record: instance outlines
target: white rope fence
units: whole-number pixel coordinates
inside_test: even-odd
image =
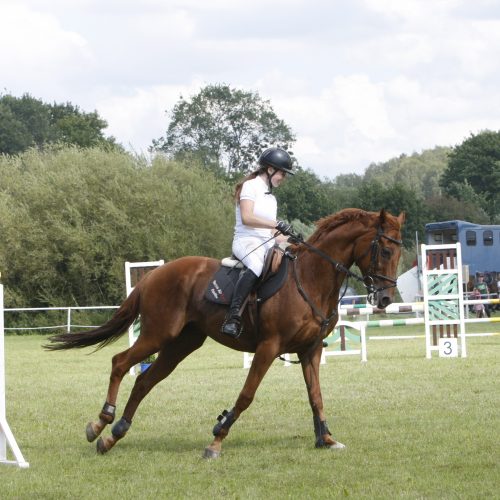
[[[66,311],[66,315],[67,319],[66,324],[34,327],[4,327],[4,331],[14,331],[49,330],[65,328],[68,334],[70,333],[72,327],[83,328],[95,328],[101,325],[86,325],[72,324],[72,311],[89,310],[101,310],[118,309],[119,306],[72,306],[70,307],[59,307],[37,308],[8,308],[4,309],[4,313],[13,312],[36,312],[59,311]]]

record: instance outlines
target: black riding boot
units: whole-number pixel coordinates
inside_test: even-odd
[[[240,310],[244,302],[248,296],[258,278],[250,269],[246,269],[240,276],[235,286],[231,303],[228,314],[222,328],[222,333],[223,333],[234,338],[238,338],[240,334],[241,321]]]

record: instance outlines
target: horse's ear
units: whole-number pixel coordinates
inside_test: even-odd
[[[406,219],[406,215],[404,211],[402,211],[397,218],[401,226],[402,226]]]
[[[381,225],[383,225],[386,220],[387,214],[387,213],[384,207],[380,211],[379,217]]]

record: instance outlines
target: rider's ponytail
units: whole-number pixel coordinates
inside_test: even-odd
[[[243,184],[248,180],[254,179],[255,178],[261,174],[266,172],[267,167],[260,167],[259,169],[249,174],[243,179],[235,186],[235,190],[233,196],[235,203],[235,204],[239,204],[239,200]]]

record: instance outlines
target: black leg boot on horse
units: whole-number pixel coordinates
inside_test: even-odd
[[[240,276],[235,286],[231,303],[228,314],[222,328],[222,333],[237,339],[241,332],[241,317],[240,312],[242,307],[258,278],[251,269],[246,269]]]

